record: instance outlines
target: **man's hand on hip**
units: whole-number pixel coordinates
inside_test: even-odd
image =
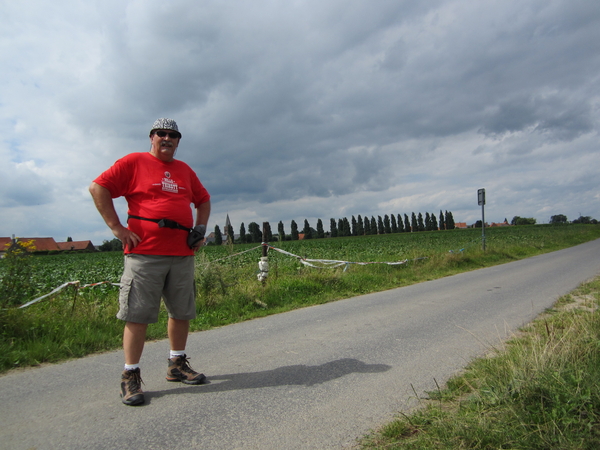
[[[135,233],[130,230],[119,224],[116,228],[112,230],[114,235],[122,242],[124,249],[128,249],[130,250],[137,246],[142,239]]]

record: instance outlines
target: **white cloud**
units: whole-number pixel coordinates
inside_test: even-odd
[[[452,210],[457,221],[475,222],[481,213],[476,201],[476,189],[486,187],[490,222],[531,215],[543,223],[555,214],[600,216],[597,179],[600,46],[600,4],[582,0],[485,1],[443,0],[428,2],[296,2],[132,1],[46,2],[27,0],[4,5],[5,20],[0,47],[5,70],[0,74],[0,156],[5,162],[0,170],[1,235],[44,235],[100,240],[113,238],[93,207],[87,189],[88,183],[124,153],[148,150],[147,132],[157,116],[176,118],[184,136],[177,156],[193,166],[213,196],[213,224],[223,225],[228,211],[236,229],[240,222],[290,222],[335,217]]]

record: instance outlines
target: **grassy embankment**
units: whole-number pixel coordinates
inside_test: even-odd
[[[386,262],[408,260],[404,265],[371,264],[367,265],[350,264],[336,269],[318,269],[302,265],[297,259],[273,250],[269,251],[270,273],[266,283],[259,283],[256,278],[260,248],[223,260],[219,259],[253,248],[256,244],[215,247],[205,247],[197,257],[198,317],[191,324],[191,330],[197,331],[306,306],[416,283],[523,258],[575,245],[600,237],[600,227],[592,225],[570,225],[558,227],[542,226],[487,229],[487,252],[481,251],[481,230],[459,230],[282,242],[274,245],[303,258],[341,260],[353,262]],[[0,373],[12,368],[31,366],[46,362],[55,362],[96,352],[120,348],[123,323],[114,318],[118,307],[118,288],[108,285],[82,290],[68,288],[56,296],[23,309],[13,307],[0,311]],[[45,294],[65,282],[79,280],[82,284],[103,281],[118,282],[122,268],[122,254],[59,255],[32,258],[33,274],[27,285],[35,287],[35,295]],[[166,337],[166,313],[162,311],[158,323],[149,327],[148,340],[159,339]],[[3,267],[0,261],[0,276],[4,276]],[[22,298],[21,305],[33,297]]]
[[[554,308],[523,329],[518,335],[485,357],[474,360],[461,374],[449,380],[445,387],[433,392],[421,400],[422,405],[414,412],[401,417],[362,440],[362,450],[420,449],[498,449],[547,450],[552,449],[593,450],[600,448],[600,313],[600,276],[558,301]]]

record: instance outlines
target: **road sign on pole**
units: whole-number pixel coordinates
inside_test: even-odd
[[[486,201],[485,196],[485,188],[484,190],[483,188],[478,190],[478,205],[481,205],[482,209],[482,246],[484,252],[486,249],[485,226],[485,219],[484,206]]]
[[[478,192],[478,205],[482,205],[481,206],[485,205],[485,189],[479,189]]]

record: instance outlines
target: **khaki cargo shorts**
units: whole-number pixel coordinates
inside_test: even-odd
[[[194,256],[170,256],[126,254],[124,262],[124,271],[122,276],[119,299],[120,307],[117,318],[130,322],[150,324],[157,322],[162,297],[169,317],[182,320],[190,320],[196,318],[194,271]]]

